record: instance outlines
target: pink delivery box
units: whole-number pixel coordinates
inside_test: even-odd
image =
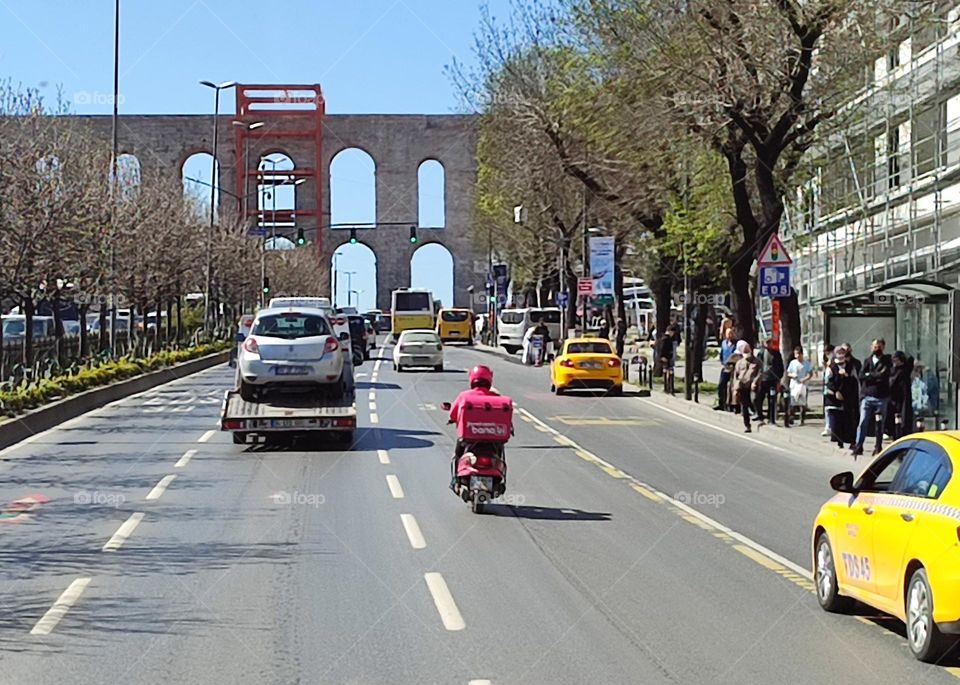
[[[458,437],[466,441],[507,442],[511,435],[513,402],[508,396],[488,396],[480,400],[466,400],[460,413],[458,425]]]

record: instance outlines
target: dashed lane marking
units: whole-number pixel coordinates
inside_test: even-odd
[[[377,452],[380,464],[391,464],[390,459],[388,451],[382,449],[378,449]]]
[[[30,632],[31,635],[47,635],[53,630],[79,598],[92,580],[89,576],[75,579],[34,626]]]
[[[182,468],[186,466],[197,452],[199,450],[193,449],[186,451],[174,465],[175,468]]]
[[[199,438],[198,438],[197,442],[202,443],[206,443],[215,435],[217,431],[213,430],[208,430]]]
[[[117,530],[114,534],[103,547],[101,551],[110,552],[118,550],[134,531],[144,517],[144,513],[140,512],[136,512],[131,515]]]
[[[174,473],[163,477],[145,497],[146,500],[151,501],[159,499],[164,493],[167,488],[177,476]]]
[[[371,412],[376,412],[377,408],[376,402],[374,401],[370,401],[368,405]]]
[[[379,422],[379,418],[377,413],[374,412],[370,414],[370,423],[373,424],[378,424]]]
[[[388,487],[394,499],[400,499],[404,498],[404,492],[397,476],[392,474],[386,476]]]
[[[424,573],[426,583],[445,628],[449,631],[460,631],[466,627],[462,616],[444,579],[440,573]]]
[[[415,549],[425,549],[426,543],[423,534],[415,518],[412,514],[400,514],[401,520],[411,546]]]

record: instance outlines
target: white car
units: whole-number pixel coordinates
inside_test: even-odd
[[[394,368],[401,373],[406,367],[431,367],[436,371],[443,371],[443,347],[440,337],[435,331],[428,329],[409,329],[402,332],[393,351]]]
[[[239,390],[242,398],[248,401],[255,400],[261,391],[276,387],[319,386],[328,397],[335,399],[342,397],[348,384],[344,376],[344,361],[340,341],[333,331],[331,324],[321,311],[308,308],[270,308],[259,311],[248,335],[241,346],[238,359]]]

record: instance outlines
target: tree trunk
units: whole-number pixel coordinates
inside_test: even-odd
[[[801,345],[801,324],[797,291],[792,288],[789,296],[780,299],[781,345],[781,352],[786,366],[792,357],[794,348]]]
[[[59,366],[62,368],[65,364],[64,333],[62,318],[62,314],[60,310],[60,300],[59,293],[55,293],[51,301],[54,323],[55,349],[55,357]]]
[[[89,304],[84,301],[80,303],[78,309],[80,322],[79,341],[79,356],[81,360],[85,359],[89,354],[89,337],[86,324]]]
[[[182,306],[182,297],[178,294],[176,298],[175,305],[176,309],[177,331],[176,335],[178,343],[182,341],[183,337]]]
[[[692,340],[691,361],[691,367],[694,373],[702,380],[704,380],[703,369],[703,364],[705,352],[706,324],[708,309],[705,304],[698,304],[694,320],[694,327]]]
[[[665,263],[661,262],[660,267],[660,272],[651,284],[651,288],[656,308],[656,334],[653,339],[655,345],[660,338],[665,334],[670,324],[672,299],[672,281]],[[653,370],[655,375],[660,377],[662,370],[658,354],[653,354]]]
[[[621,264],[622,256],[625,248],[618,244],[615,254],[614,285],[616,309],[615,316],[611,324],[615,333],[615,347],[617,355],[622,358],[624,353],[627,327],[629,323],[626,319],[626,305],[623,294],[624,288],[624,277]]]
[[[100,297],[99,321],[98,338],[98,349],[101,353],[107,350],[109,342],[108,339],[108,329],[109,325],[108,312],[104,298]]]
[[[34,315],[34,304],[31,297],[25,297],[22,302],[22,308],[25,319],[24,342],[22,350],[22,363],[27,370],[32,366],[34,359],[33,321]]]
[[[739,338],[747,341],[751,346],[755,347],[757,340],[757,329],[754,303],[751,291],[751,285],[750,270],[753,263],[745,258],[730,264],[730,281],[733,298],[735,327]]]

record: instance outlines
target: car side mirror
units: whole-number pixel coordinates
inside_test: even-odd
[[[338,337],[340,341],[348,341],[350,337],[348,333],[346,332],[341,332]]]
[[[852,493],[855,491],[854,486],[854,476],[852,472],[847,471],[834,475],[830,480],[830,485],[834,491],[844,493]]]
[[[450,402],[442,402],[440,406],[440,408],[444,411],[448,411],[450,410],[452,406]]]

